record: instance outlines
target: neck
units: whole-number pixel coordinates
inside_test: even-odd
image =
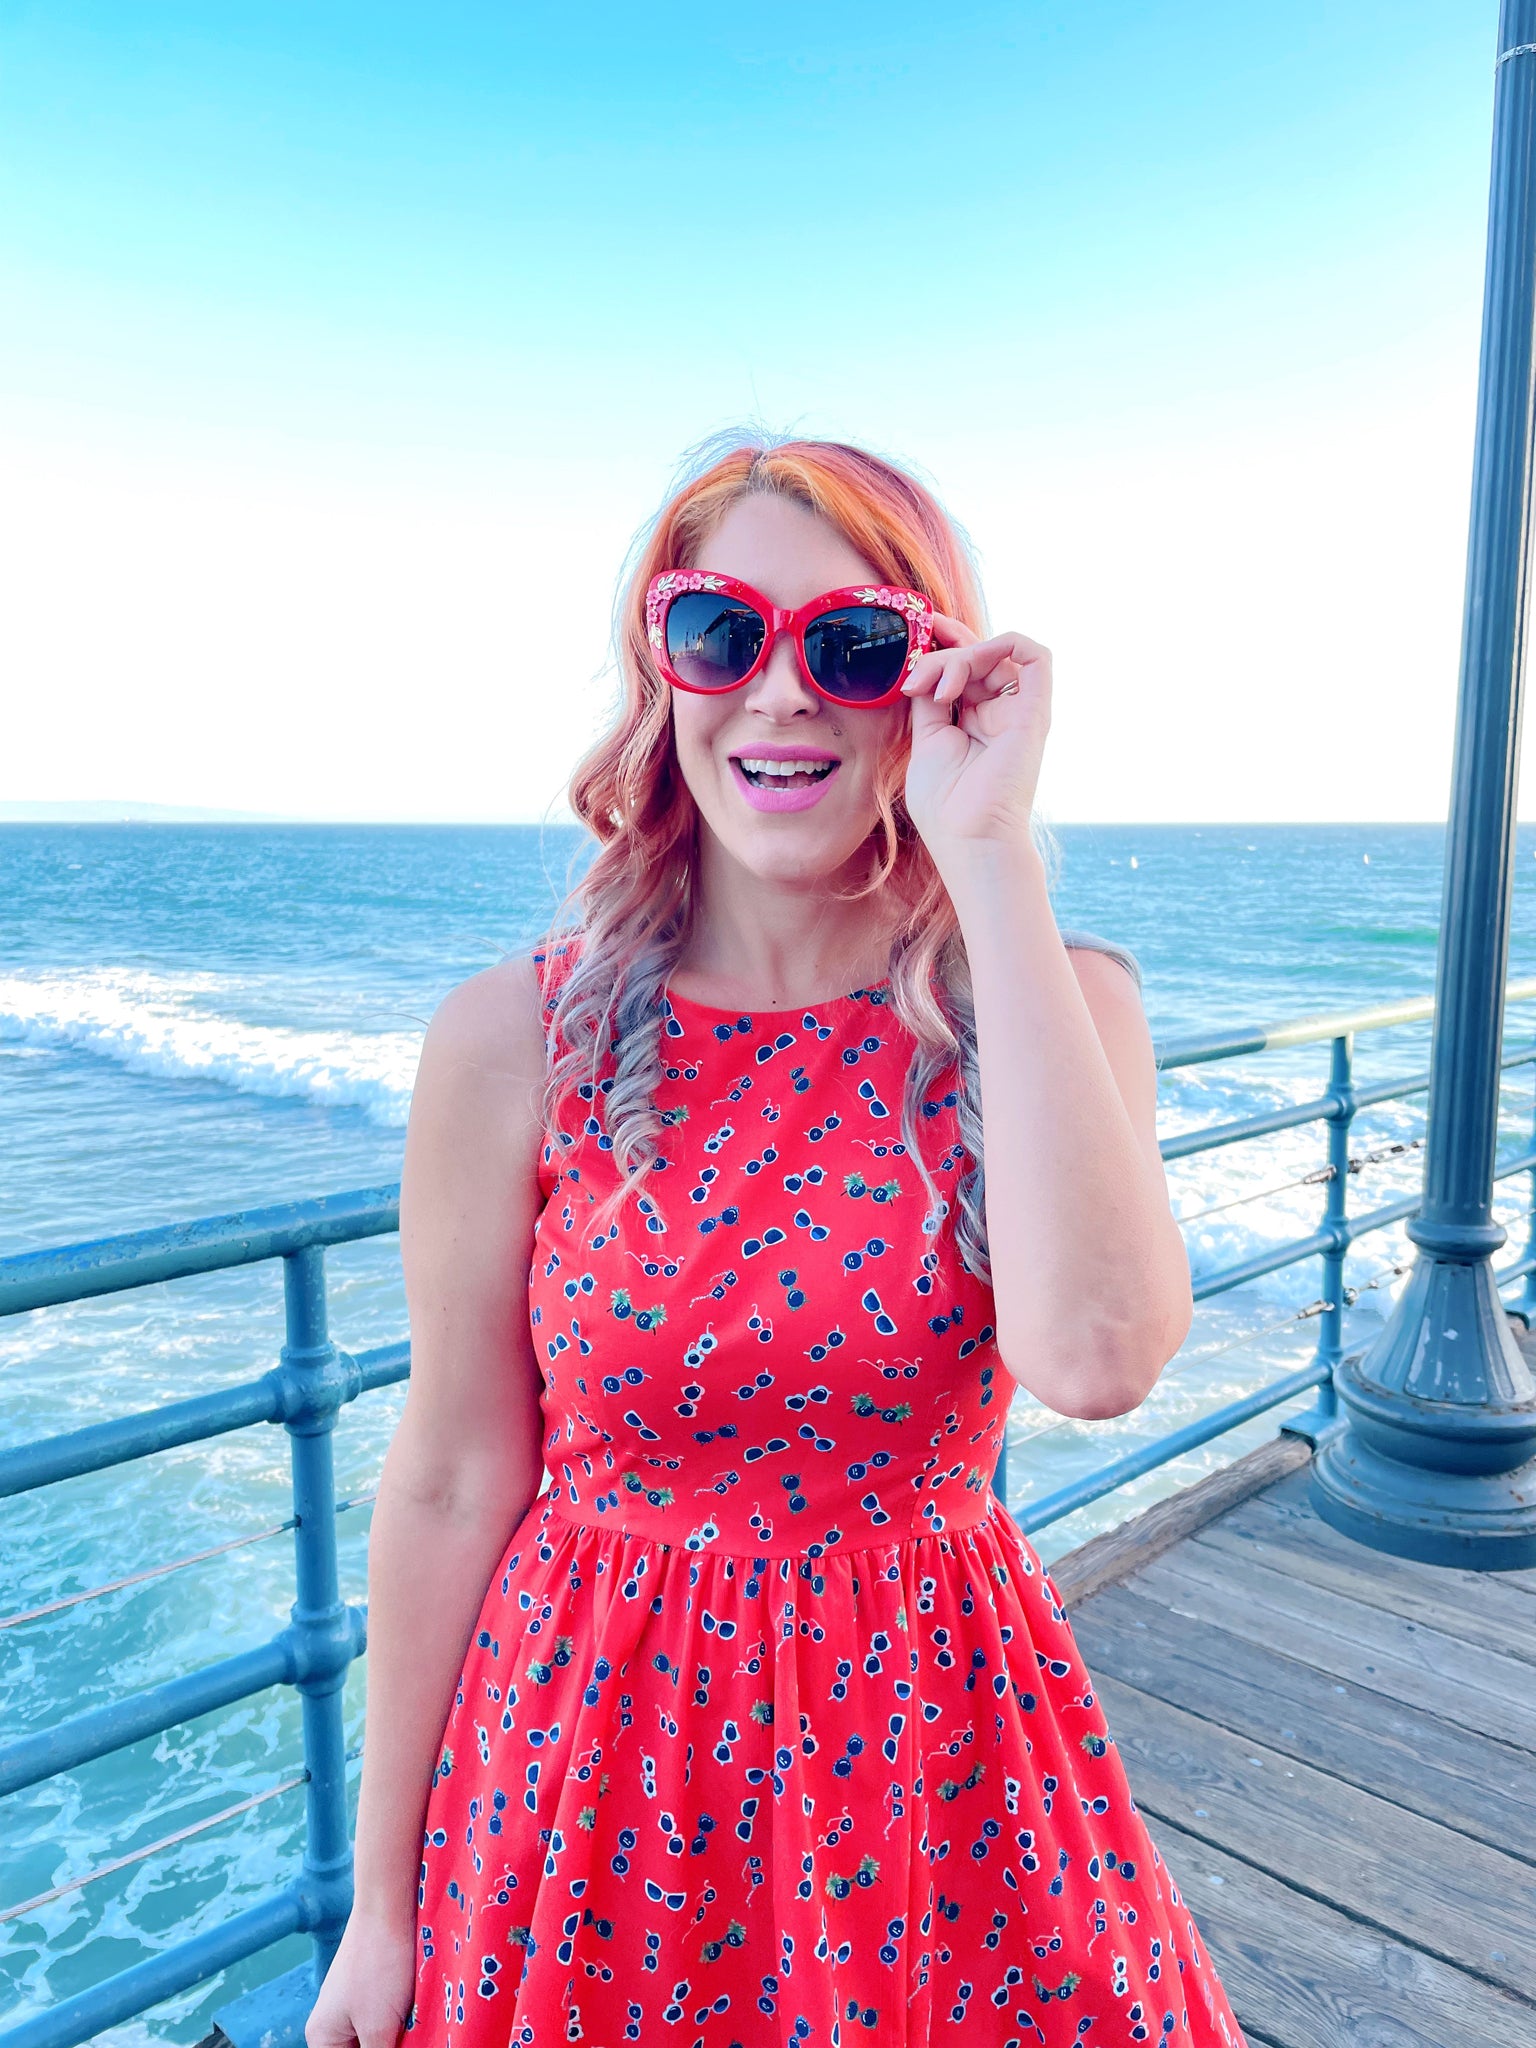
[[[706,989],[727,1003],[773,1007],[827,997],[879,982],[886,974],[891,935],[890,906],[876,896],[848,902],[832,894],[833,887],[848,887],[864,870],[861,862],[852,875],[808,877],[803,884],[759,877],[701,846],[689,929],[671,978],[682,994],[694,993],[702,1001]]]

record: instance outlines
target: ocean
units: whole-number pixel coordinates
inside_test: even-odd
[[[447,989],[543,931],[581,843],[575,828],[0,824],[0,1255],[218,1212],[396,1181],[421,1031]],[[1348,826],[1062,827],[1058,919],[1129,944],[1141,961],[1150,1024],[1160,1040],[1432,994],[1444,834],[1439,826]],[[291,1539],[279,1535],[9,1629],[5,1617],[279,1524],[289,1511],[286,1435],[261,1426],[0,1504],[0,1729],[26,1733],[260,1642],[286,1623],[293,1595]],[[0,1442],[15,1444],[244,1380],[273,1364],[282,1338],[282,1276],[264,1266],[0,1322]],[[298,1699],[278,1688],[9,1799],[0,1828],[0,1911],[289,1779],[300,1761]],[[303,1795],[290,1792],[0,1926],[0,2016],[34,2010],[242,1910],[297,1870]],[[1015,1507],[1306,1362],[1316,1342],[1316,1261],[1202,1303],[1189,1341],[1141,1410],[1103,1423],[1066,1422],[1019,1394],[1010,1413],[1010,1504]],[[1326,1158],[1320,1126],[1173,1164],[1169,1182],[1197,1276],[1316,1227],[1324,1189],[1299,1183]],[[1165,1135],[1318,1094],[1328,1075],[1326,1045],[1165,1073],[1159,1094]],[[385,1238],[330,1254],[332,1334],[354,1351],[407,1333],[397,1245]],[[1035,1536],[1045,1560],[1273,1434],[1282,1409]],[[308,1954],[294,1939],[98,2038],[111,2043],[195,2042],[219,2004]],[[404,1393],[395,1388],[344,1409],[335,1437],[339,1494],[370,1494]],[[1408,1240],[1394,1228],[1354,1247],[1347,1343],[1364,1343],[1390,1307]],[[1536,826],[1519,830],[1509,971],[1536,975]],[[1427,1026],[1363,1035],[1355,1046],[1361,1082],[1424,1068]],[[1407,1149],[1352,1175],[1351,1207],[1372,1209],[1418,1188],[1423,1155]],[[1423,1131],[1423,1095],[1361,1113],[1355,1153],[1411,1144]],[[1505,1083],[1501,1156],[1530,1142],[1531,1068]],[[368,1513],[340,1517],[343,1591],[364,1597]],[[1519,1177],[1499,1190],[1511,1258],[1524,1251],[1530,1187]],[[349,1745],[361,1740],[364,1672],[355,1666],[346,1692]],[[1529,1005],[1512,1014],[1510,1040],[1528,1035]]]

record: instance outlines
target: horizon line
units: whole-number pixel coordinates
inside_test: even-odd
[[[226,811],[188,807],[81,806],[0,805],[0,827],[33,825],[114,826],[192,825],[302,828],[345,827],[370,830],[527,829],[586,830],[579,820],[568,816],[555,818],[355,817]],[[1132,829],[1146,831],[1203,829],[1288,830],[1347,826],[1378,829],[1447,827],[1447,818],[1308,817],[1255,819],[1202,817],[1149,819],[1118,817],[1049,818],[1050,829]],[[1516,828],[1536,824],[1534,818],[1516,818]]]

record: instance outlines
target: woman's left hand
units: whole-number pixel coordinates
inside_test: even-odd
[[[1050,651],[1020,633],[1006,632],[981,641],[962,621],[935,612],[933,648],[920,658],[902,688],[911,699],[911,748],[905,786],[906,809],[938,864],[948,852],[963,854],[981,847],[1026,848],[1030,843],[1030,821],[1050,717],[1052,676]]]

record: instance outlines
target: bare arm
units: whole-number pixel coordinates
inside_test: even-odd
[[[946,877],[967,941],[974,987],[986,1152],[986,1208],[1000,1352],[1014,1378],[1059,1412],[1088,1418],[1120,1414],[1142,1402],[1189,1331],[1193,1309],[1187,1253],[1171,1210],[1155,1126],[1156,1070],[1150,1035],[1134,979],[1122,965],[1095,951],[1063,949],[1033,846],[979,849]]]
[[[964,621],[934,612],[935,645],[916,662],[902,686],[911,698],[912,744],[905,789],[907,808],[945,882],[964,936],[973,984],[986,1160],[985,1208],[1000,1355],[1014,1378],[1063,1414],[1092,1418],[1122,1413],[1141,1403],[1188,1331],[1193,1313],[1188,1261],[1170,1204],[1155,1129],[1155,1060],[1134,979],[1120,964],[1084,948],[1070,959],[1056,924],[1031,826],[1053,690],[1050,650],[1017,631],[981,640]]]
[[[355,1843],[355,1902],[351,1922],[306,2030],[312,2048],[349,2041],[392,2045],[410,2002],[415,1912],[425,1808],[437,1751],[475,1619],[510,1536],[538,1492],[541,1475],[540,1370],[528,1326],[527,1278],[540,1199],[537,1171],[542,1136],[538,1108],[544,1058],[540,1000],[532,961],[507,961],[459,985],[439,1006],[426,1033],[411,1103],[402,1175],[400,1239],[412,1343],[412,1371],[402,1416],[385,1460],[370,1538],[368,1684],[364,1754]]]

